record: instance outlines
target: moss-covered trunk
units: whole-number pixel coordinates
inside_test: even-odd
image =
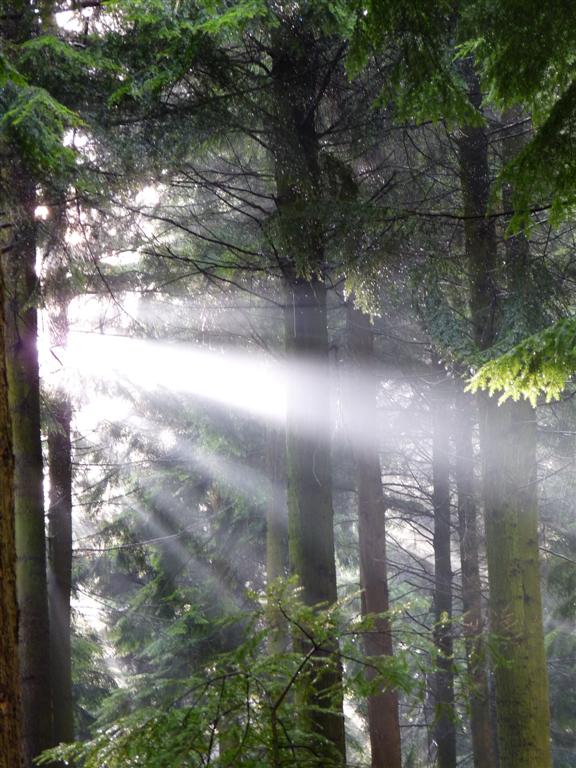
[[[374,339],[369,316],[349,305],[347,309],[347,330],[349,351],[353,367],[347,411],[351,424],[356,470],[356,480],[358,495],[358,525],[361,585],[363,592],[362,609],[367,614],[387,614],[389,610],[389,598],[387,568],[385,506],[378,449],[378,423],[376,405],[378,381],[375,371]],[[368,697],[368,719],[372,768],[401,768],[402,763],[398,700],[396,692],[383,687],[378,693]],[[373,629],[363,638],[366,657],[392,656],[393,650],[390,620],[381,615],[375,622]],[[374,679],[374,670],[368,667],[367,678]]]
[[[499,408],[495,399],[480,397],[480,435],[483,469],[483,490],[486,524],[486,540],[490,593],[490,624],[496,640],[495,676],[499,757],[501,765],[506,768],[550,768],[552,763],[549,739],[549,704],[542,621],[539,565],[535,441],[535,417],[528,404],[509,402]],[[459,144],[461,181],[464,201],[466,250],[471,282],[471,307],[475,341],[482,350],[488,348],[498,338],[501,297],[497,277],[498,257],[493,220],[486,217],[490,192],[487,133],[482,127],[465,129]],[[479,84],[470,76],[472,99],[480,103]],[[500,276],[507,272],[501,267]]]
[[[31,766],[33,758],[52,744],[52,731],[50,669],[47,660],[49,636],[43,484],[43,467],[41,442],[39,372],[37,341],[37,317],[38,281],[35,269],[36,255],[36,231],[34,217],[36,199],[34,182],[20,168],[14,171],[12,178],[14,198],[17,202],[12,242],[4,260],[6,287],[6,359],[15,461],[15,504],[18,600],[20,617],[19,634],[19,649],[22,679],[23,731],[27,762]]]
[[[482,611],[482,590],[479,561],[479,543],[474,472],[474,458],[471,407],[471,398],[459,393],[456,400],[457,410],[454,439],[456,455],[455,464],[455,476],[457,492],[458,528],[460,543],[463,618],[463,630],[465,642],[467,669],[470,683],[469,701],[470,705],[470,728],[473,752],[474,768],[496,768],[497,762],[494,747],[490,708],[490,696],[487,669],[487,660]]]
[[[18,658],[18,616],[16,590],[16,554],[15,541],[13,480],[14,466],[5,357],[4,271],[0,267],[0,768],[21,768],[24,758],[22,750],[20,682]]]
[[[550,766],[548,687],[543,637],[538,548],[538,527],[535,448],[535,414],[528,403],[508,403],[500,407],[494,401],[484,397],[481,418],[481,442],[487,448],[483,452],[483,470],[485,481],[486,538],[490,589],[490,609],[491,625],[498,658],[495,668],[498,737],[501,765],[513,768],[546,768]]]

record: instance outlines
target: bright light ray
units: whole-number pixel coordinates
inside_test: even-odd
[[[132,385],[148,391],[164,390],[189,394],[280,425],[286,422],[288,391],[295,386],[300,405],[291,414],[301,434],[315,436],[323,427],[324,414],[316,411],[313,397],[307,407],[307,394],[320,387],[325,391],[332,424],[330,437],[361,449],[378,449],[401,431],[411,426],[412,417],[408,411],[395,415],[393,422],[381,412],[379,425],[367,432],[356,411],[359,399],[367,395],[363,377],[372,379],[374,372],[367,370],[363,372],[340,369],[336,378],[327,376],[327,369],[312,362],[280,361],[262,352],[230,348],[214,350],[200,344],[186,343],[169,343],[117,335],[71,331],[66,350],[62,352],[65,374],[65,384],[71,391],[81,395],[96,387],[98,381],[111,388],[115,383],[129,386],[135,395]],[[126,421],[131,408],[121,403],[121,396],[108,405],[105,396],[94,403],[88,400],[88,413],[84,419],[86,425],[97,420],[99,411],[102,419]]]
[[[162,389],[185,392],[233,407],[243,411],[275,421],[282,421],[285,415],[285,388],[280,369],[269,357],[257,354],[244,354],[234,351],[214,352],[189,344],[170,344],[102,334],[89,334],[72,331],[70,335],[65,355],[65,366],[68,371],[73,371],[109,382],[119,379],[126,379],[148,390]]]
[[[278,496],[283,490],[281,486],[275,483],[264,473],[233,457],[218,454],[192,442],[181,438],[163,426],[145,418],[133,414],[125,420],[128,425],[155,437],[163,448],[167,440],[166,452],[168,456],[175,458],[192,471],[217,482],[222,486],[250,501],[258,503],[264,503]]]
[[[200,574],[201,578],[214,584],[223,598],[237,602],[237,597],[213,562],[208,563],[198,556],[194,550],[203,550],[202,535],[198,536],[200,530],[198,524],[194,524],[193,514],[188,509],[188,520],[191,524],[182,528],[182,510],[179,514],[175,509],[175,502],[172,495],[154,486],[151,480],[145,481],[143,485],[151,495],[156,509],[144,508],[137,504],[132,504],[131,509],[141,521],[145,529],[158,541],[150,546],[157,548],[163,545],[180,568],[181,573],[186,574],[191,567]],[[189,545],[185,545],[187,532]]]
[[[265,501],[272,498],[276,494],[280,492],[280,487],[275,487],[270,479],[263,473],[231,457],[220,455],[181,439],[175,441],[174,446],[170,448],[170,453],[176,456],[183,462],[238,494],[249,500]],[[160,435],[163,433],[160,427]]]

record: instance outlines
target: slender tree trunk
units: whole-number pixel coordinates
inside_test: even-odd
[[[472,424],[470,409],[472,405],[471,398],[460,393],[456,396],[458,409],[454,439],[456,452],[455,473],[458,501],[458,519],[462,581],[462,596],[464,619],[463,628],[465,640],[467,667],[471,688],[469,696],[470,706],[470,724],[474,764],[474,768],[496,768],[497,764],[494,748],[490,708],[490,694],[488,681],[486,648],[483,634],[482,597],[479,561],[479,545],[477,525],[477,509],[474,476],[474,458]]]
[[[355,308],[349,303],[347,313],[349,348],[354,368],[352,376],[353,386],[348,396],[355,458],[358,496],[360,575],[363,594],[362,607],[365,614],[387,614],[389,610],[389,599],[387,569],[385,507],[378,450],[378,432],[376,407],[377,383],[375,372],[374,340],[369,316]],[[398,701],[396,691],[383,689],[376,694],[368,697],[368,718],[372,768],[401,768],[402,762]],[[387,617],[381,616],[375,621],[374,629],[365,635],[364,645],[366,657],[393,656],[393,647],[390,623]],[[376,673],[368,667],[367,677],[372,680]]]
[[[59,386],[49,402],[48,457],[48,470],[50,487],[48,516],[49,528],[48,588],[50,631],[50,649],[54,743],[71,742],[74,738],[74,711],[72,681],[71,646],[72,533],[72,454],[71,433],[72,407],[69,395],[63,386]],[[65,230],[64,202],[54,209],[53,238],[44,256],[48,266],[45,279],[45,290],[50,302],[49,317],[51,349],[65,350],[68,339],[68,310],[71,297],[71,288],[62,252],[62,243]]]
[[[285,461],[286,461],[285,448],[286,440],[284,430],[269,424],[266,435],[266,461],[270,486],[269,497],[266,510],[266,556],[267,582],[270,586],[278,579],[286,577],[288,572],[288,519],[285,490],[286,484]],[[270,605],[268,611],[268,624],[271,630],[269,638],[269,649],[271,653],[280,652],[287,647],[288,631],[285,619],[276,606]]]
[[[449,441],[448,416],[449,402],[443,370],[439,380],[433,384],[434,390],[431,397],[432,419],[432,462],[434,529],[433,539],[435,570],[434,605],[434,642],[436,649],[436,671],[434,677],[434,692],[435,718],[433,736],[437,750],[437,768],[456,768],[456,739],[454,701],[454,683],[452,605],[451,524]]]
[[[21,711],[20,680],[18,658],[18,615],[16,589],[16,555],[14,521],[14,504],[13,483],[14,465],[5,355],[4,276],[0,265],[0,768],[21,768],[24,763],[21,733]]]
[[[319,156],[320,150],[316,127],[319,49],[314,36],[300,27],[301,19],[294,17],[280,25],[274,35],[272,59],[273,95],[276,122],[273,129],[277,216],[280,250],[284,266],[287,297],[285,314],[287,354],[289,368],[286,429],[290,567],[301,583],[303,600],[310,605],[333,604],[337,598],[333,521],[330,439],[329,372],[326,302],[326,287],[322,279],[324,264],[324,230],[317,213],[322,197]],[[307,708],[311,724],[331,746],[322,756],[324,766],[342,763],[346,759],[341,674],[333,665],[322,673],[326,657],[337,653],[337,648],[317,650],[314,657],[318,670]]]
[[[48,435],[48,454],[50,487],[49,504],[49,592],[52,683],[54,726],[54,743],[71,742],[74,737],[74,714],[72,688],[71,653],[71,627],[72,541],[72,467],[71,444],[71,408],[66,393],[59,392],[61,399],[52,405],[52,417],[57,428]]]
[[[495,636],[498,654],[505,662],[497,662],[494,670],[496,690],[499,752],[500,764],[506,768],[550,768],[552,763],[549,739],[549,700],[543,636],[539,569],[534,417],[528,404],[508,402],[499,408],[495,399],[479,397],[481,446],[483,465],[483,489],[486,523],[486,544],[490,591],[490,624]],[[494,225],[486,216],[490,190],[487,137],[484,128],[467,128],[460,141],[460,173],[464,200],[466,248],[471,278],[471,307],[475,339],[481,350],[493,344],[497,334],[499,296],[496,279],[497,254]],[[477,104],[480,100],[479,85],[471,75],[471,97]]]
[[[18,212],[11,249],[5,258],[7,347],[6,357],[15,459],[15,503],[18,599],[20,616],[19,645],[22,680],[23,732],[28,764],[52,743],[52,725],[50,671],[46,661],[49,636],[43,484],[43,467],[41,441],[39,374],[37,342],[37,317],[36,232],[34,217],[36,198],[34,184],[21,168],[13,173],[14,195],[18,202]]]

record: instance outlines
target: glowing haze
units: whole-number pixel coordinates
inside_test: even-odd
[[[281,365],[261,354],[230,351],[211,351],[193,344],[169,343],[118,336],[73,331],[70,335],[65,355],[65,368],[70,374],[76,370],[79,374],[110,381],[120,379],[128,380],[146,389],[163,389],[188,393],[273,420],[281,421],[285,414],[285,387]]]

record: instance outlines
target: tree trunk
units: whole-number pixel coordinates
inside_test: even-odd
[[[434,530],[433,539],[435,570],[434,603],[434,642],[436,650],[436,670],[434,676],[434,694],[435,716],[433,735],[437,750],[436,765],[440,768],[456,768],[456,732],[455,727],[452,604],[451,530],[450,477],[448,415],[449,402],[443,370],[439,380],[434,383],[431,397],[432,419],[432,459]]]
[[[288,310],[288,321],[294,325],[290,341],[290,360],[293,365],[289,377],[287,410],[288,414],[287,445],[289,527],[289,552],[292,571],[299,576],[305,602],[310,605],[335,602],[337,598],[334,547],[330,452],[328,357],[328,343],[326,327],[326,290],[323,283],[296,279],[293,284],[292,303]]]
[[[539,571],[534,416],[528,404],[508,402],[500,408],[495,400],[484,396],[479,398],[480,416],[480,436],[483,465],[483,489],[486,523],[486,540],[490,593],[490,620],[498,654],[505,662],[497,661],[494,671],[497,703],[498,749],[501,765],[507,768],[550,768],[548,684],[544,650]],[[493,220],[487,218],[490,188],[488,161],[488,142],[485,130],[480,128],[466,128],[459,143],[461,180],[464,201],[466,249],[471,279],[471,307],[475,339],[480,349],[486,349],[497,339],[499,296],[496,277],[497,252]],[[480,103],[480,94],[478,81],[470,74],[472,101]]]
[[[51,431],[48,437],[48,453],[50,488],[49,503],[49,593],[54,737],[55,743],[70,742],[74,740],[74,714],[72,688],[71,653],[71,607],[70,602],[72,578],[72,467],[71,444],[71,407],[66,394],[62,391],[58,394],[62,399],[52,404],[52,415],[58,431]]]
[[[528,403],[507,403],[499,408],[496,403],[485,398],[481,422],[481,439],[488,449],[484,451],[484,462],[487,549],[490,589],[491,624],[498,654],[505,662],[496,664],[495,673],[500,764],[514,768],[548,768],[551,764],[549,737],[549,715],[546,665],[543,638],[538,549],[535,443],[535,414]]]
[[[326,290],[324,284],[316,280],[296,279],[292,282],[292,300],[287,309],[287,325],[289,329],[289,375],[287,405],[287,446],[289,554],[291,571],[299,578],[304,602],[311,606],[334,604],[337,599],[331,476],[328,362],[328,343],[326,323]],[[345,744],[340,675],[336,670],[321,672],[323,660],[338,649],[325,648],[317,651],[316,656],[319,671],[315,688],[308,701],[313,725],[344,756]],[[334,765],[334,756],[329,751],[324,765]],[[331,709],[333,713],[315,711],[315,707]]]
[[[482,599],[479,558],[479,546],[477,526],[477,510],[474,477],[474,459],[472,425],[470,409],[472,405],[471,398],[458,394],[457,399],[457,416],[454,438],[456,453],[455,474],[458,502],[458,513],[462,582],[462,596],[464,620],[463,626],[468,674],[471,688],[469,695],[470,707],[470,723],[474,768],[496,768],[497,764],[494,748],[490,709],[490,695],[487,671],[487,660],[483,634]]]
[[[0,768],[22,768],[24,759],[22,748],[20,680],[18,660],[18,615],[16,591],[16,552],[15,541],[13,480],[14,468],[5,356],[4,276],[0,265]]]
[[[286,483],[285,462],[285,435],[283,430],[269,424],[266,435],[266,461],[270,486],[269,496],[266,511],[266,555],[267,585],[271,585],[278,579],[286,577],[288,572],[288,519],[285,490]],[[288,630],[284,616],[273,603],[268,610],[268,625],[271,631],[268,642],[270,653],[280,652],[287,648]]]
[[[72,531],[72,455],[71,432],[72,408],[69,396],[64,387],[59,386],[49,404],[51,427],[48,431],[48,468],[50,485],[48,518],[49,526],[49,553],[48,584],[50,631],[50,648],[54,737],[55,744],[74,740],[74,712],[72,682],[71,647]],[[68,338],[68,309],[71,297],[70,283],[60,246],[65,232],[64,202],[53,211],[58,215],[53,226],[53,241],[47,249],[45,257],[49,264],[45,280],[45,290],[51,304],[49,314],[51,348],[65,350]]]
[[[294,17],[280,25],[273,37],[272,69],[275,122],[273,129],[273,154],[280,253],[285,275],[287,297],[285,314],[288,369],[286,442],[287,447],[289,554],[291,571],[300,579],[303,600],[309,605],[332,604],[337,600],[333,521],[330,441],[329,370],[326,304],[326,287],[322,279],[324,264],[324,230],[317,212],[321,204],[321,179],[316,119],[319,49],[313,35],[301,27],[301,19]],[[337,653],[337,648],[318,649],[314,657],[319,671],[306,704],[311,726],[323,736],[330,748],[320,747],[323,766],[342,764],[345,760],[345,735],[342,708],[341,672],[332,663],[331,670],[322,671],[328,657]]]
[[[377,381],[375,374],[374,340],[369,316],[357,310],[349,303],[347,309],[347,323],[350,354],[354,367],[351,379],[352,384],[348,399],[355,459],[358,496],[360,577],[363,594],[362,606],[364,614],[388,614],[389,601],[387,569],[385,507],[378,450],[378,428],[376,407]],[[379,693],[368,697],[368,718],[372,768],[401,768],[402,762],[397,692],[383,688]],[[393,649],[390,623],[388,617],[380,616],[375,622],[373,630],[365,634],[364,647],[367,658],[393,655]],[[376,672],[368,667],[367,676],[369,680],[374,679]]]
[[[52,727],[50,671],[46,662],[49,637],[42,457],[40,415],[39,369],[37,343],[37,318],[36,231],[34,216],[36,197],[34,184],[21,168],[13,173],[14,194],[19,203],[11,248],[5,258],[7,343],[6,358],[15,460],[15,504],[18,600],[20,617],[19,646],[22,679],[23,731],[27,763],[31,766],[33,758],[52,744]]]

